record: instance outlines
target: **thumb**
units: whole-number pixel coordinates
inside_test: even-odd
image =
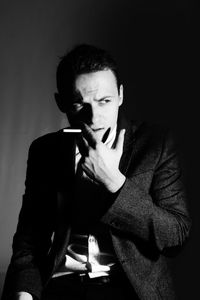
[[[123,129],[121,130],[120,131],[116,145],[115,149],[117,149],[115,150],[121,154],[122,154],[123,150],[124,139],[125,133],[125,131],[127,130]]]

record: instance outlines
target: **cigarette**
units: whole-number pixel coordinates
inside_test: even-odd
[[[63,129],[63,132],[70,133],[80,133],[83,131],[80,129],[74,129],[71,128],[67,129]]]

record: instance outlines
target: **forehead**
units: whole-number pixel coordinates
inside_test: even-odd
[[[75,90],[83,95],[100,93],[103,92],[112,93],[116,93],[117,89],[117,84],[115,76],[113,72],[109,69],[110,70],[105,70],[94,72],[79,75],[76,79],[75,82]]]

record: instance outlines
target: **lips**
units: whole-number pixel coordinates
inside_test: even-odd
[[[107,139],[111,129],[112,128],[108,128],[103,134],[101,138],[101,140],[104,144]],[[95,133],[98,133],[103,131],[106,129],[104,128],[92,128],[91,126],[91,130]]]
[[[105,128],[91,128],[93,132],[97,132],[103,130]]]

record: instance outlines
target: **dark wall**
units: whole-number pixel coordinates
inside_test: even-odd
[[[196,22],[197,18],[195,2],[187,0],[172,1],[106,0],[97,1],[91,0],[67,1],[63,0],[5,1],[0,0],[0,163],[0,272],[5,272],[10,258],[12,237],[16,227],[24,187],[27,153],[30,142],[39,135],[58,129],[66,122],[63,117],[58,111],[54,102],[53,95],[55,88],[55,71],[59,56],[72,46],[81,42],[92,43],[106,48],[111,51],[119,62],[124,83],[126,112],[130,117],[151,120],[168,124],[174,129],[180,147],[193,223],[193,229],[190,241],[174,264],[176,285],[180,299],[195,299],[198,284],[195,272],[198,262],[198,198],[198,165],[199,161],[198,150],[198,124],[196,63],[197,57],[197,35]]]

